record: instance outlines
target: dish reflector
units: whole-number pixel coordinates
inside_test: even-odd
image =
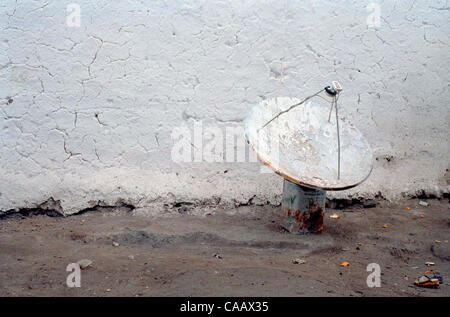
[[[302,101],[301,99],[286,97],[278,97],[272,99],[264,100],[252,108],[245,121],[245,135],[250,147],[254,150],[261,161],[275,172],[294,183],[312,188],[324,190],[342,190],[354,187],[366,180],[370,174],[373,166],[373,157],[371,147],[357,128],[344,118],[339,117],[340,153],[340,177],[338,177],[338,148],[336,124],[336,117],[332,116],[328,122],[330,110],[329,106],[319,103],[317,98],[304,103],[281,115],[268,124],[267,123],[279,113]]]

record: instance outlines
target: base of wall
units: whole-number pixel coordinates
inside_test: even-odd
[[[23,209],[40,208],[46,210],[53,210],[64,215],[71,215],[87,209],[99,206],[129,206],[133,208],[148,209],[147,213],[158,214],[201,207],[198,212],[207,213],[210,208],[219,209],[224,207],[248,205],[281,204],[283,178],[273,173],[244,173],[240,170],[229,170],[226,174],[217,172],[201,177],[194,174],[166,173],[135,169],[115,169],[111,168],[83,175],[75,174],[60,175],[49,172],[32,177],[18,173],[1,175],[0,194],[0,214]],[[368,200],[385,199],[390,201],[406,198],[421,196],[441,197],[450,192],[450,186],[441,181],[409,179],[404,182],[401,188],[396,183],[384,181],[385,173],[375,170],[365,183],[350,190],[327,193],[329,200]]]

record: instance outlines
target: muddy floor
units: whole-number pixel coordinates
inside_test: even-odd
[[[300,236],[287,233],[279,226],[280,207],[248,206],[212,212],[206,216],[172,213],[156,217],[147,215],[145,211],[117,209],[103,209],[69,217],[29,216],[11,216],[0,219],[0,296],[449,296],[450,258],[449,234],[450,216],[448,200],[428,200],[429,206],[425,207],[418,204],[419,200],[410,200],[395,204],[382,204],[374,208],[348,208],[339,210],[327,209],[325,216],[325,231],[321,234]],[[81,287],[69,288],[66,283],[68,264],[89,258],[93,263],[81,272]],[[439,289],[427,289],[414,286],[414,280],[427,271],[440,273],[444,280]],[[366,280],[369,274],[366,270],[369,263],[378,263],[381,269],[381,287],[368,288]],[[293,264],[295,258],[303,259],[305,264]],[[348,267],[339,266],[344,261],[350,262]],[[341,215],[339,219],[329,218],[333,214]],[[426,266],[425,262],[434,262],[434,266]]]

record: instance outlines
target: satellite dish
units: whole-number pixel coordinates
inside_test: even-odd
[[[245,134],[247,141],[260,160],[278,174],[285,178],[283,198],[282,205],[286,195],[286,188],[290,188],[288,195],[293,196],[293,185],[297,185],[300,197],[305,200],[305,192],[312,193],[311,189],[319,190],[313,196],[319,196],[320,191],[328,191],[345,190],[356,186],[368,178],[372,170],[373,164],[373,154],[370,146],[358,129],[346,119],[338,116],[337,102],[342,89],[338,82],[333,82],[332,88],[329,86],[313,95],[303,99],[284,97],[279,97],[262,101],[251,109],[245,121]],[[322,213],[325,206],[325,192],[323,192],[323,198],[319,199],[322,206]],[[331,108],[322,102],[318,97],[328,101]],[[334,108],[335,116],[331,115]],[[300,208],[298,205],[289,207]]]

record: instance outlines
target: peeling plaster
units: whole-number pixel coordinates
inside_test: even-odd
[[[368,28],[366,24],[368,1],[356,0],[330,1],[254,1],[240,2],[196,1],[190,4],[183,1],[77,1],[81,9],[81,28],[71,28],[66,25],[66,3],[62,1],[23,1],[7,0],[0,5],[0,92],[0,211],[35,208],[50,200],[58,203],[58,212],[69,214],[95,206],[100,201],[112,205],[122,202],[140,208],[179,201],[208,202],[226,204],[240,204],[248,201],[279,204],[282,180],[276,175],[260,173],[260,165],[253,163],[232,163],[178,164],[169,159],[173,142],[170,136],[173,128],[185,124],[192,129],[195,120],[224,129],[229,126],[242,126],[247,111],[260,100],[278,96],[303,97],[338,79],[345,89],[340,101],[341,112],[359,128],[374,149],[376,159],[373,173],[365,183],[354,190],[330,194],[339,197],[383,197],[393,199],[424,192],[438,196],[449,192],[449,110],[450,93],[448,78],[450,67],[449,40],[449,1],[379,1],[382,15],[380,28]]]

